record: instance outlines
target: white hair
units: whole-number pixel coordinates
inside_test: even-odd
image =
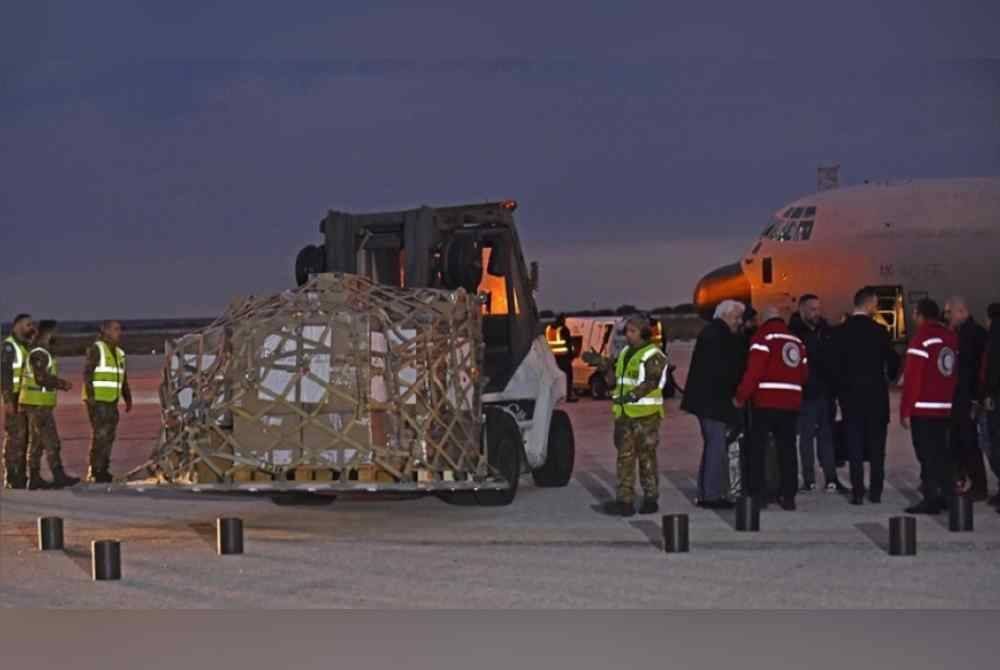
[[[721,319],[726,316],[735,312],[743,313],[745,310],[744,304],[735,300],[728,299],[722,301],[716,308],[714,315],[714,319]]]

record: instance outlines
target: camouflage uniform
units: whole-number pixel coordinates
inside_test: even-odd
[[[658,473],[657,452],[662,416],[655,415],[641,418],[631,418],[624,416],[616,419],[614,425],[614,442],[617,452],[616,468],[617,472],[616,501],[630,506],[634,500],[634,492],[636,465],[638,460],[640,485],[647,500],[654,501],[658,499]],[[644,363],[645,381],[637,385],[631,392],[638,398],[644,397],[658,388],[668,362],[665,355],[653,355]],[[605,372],[608,384],[614,387],[614,363],[610,359],[590,354],[584,356],[589,362],[600,366]]]
[[[614,426],[614,443],[617,450],[617,500],[626,503],[633,503],[636,462],[638,460],[640,486],[646,499],[654,500],[658,498],[658,475],[657,452],[660,428],[662,420],[659,416],[637,419],[624,418],[616,420]]]
[[[89,456],[89,479],[110,481],[110,464],[112,448],[116,439],[119,417],[118,402],[104,402],[94,401],[95,394],[93,384],[95,371],[99,364],[101,355],[97,343],[88,348],[84,374],[84,391],[88,415],[92,431],[92,438]],[[132,400],[126,372],[122,381],[121,396],[129,410]]]
[[[45,453],[48,466],[52,472],[57,472],[62,468],[61,455],[61,443],[56,424],[54,413],[51,408],[35,407],[25,407],[21,409],[25,415],[28,431],[28,448],[27,461],[29,472],[38,472],[41,464],[42,453]]]
[[[17,397],[13,389],[13,367],[15,359],[15,352],[12,344],[5,342],[0,353],[0,398],[5,406],[13,406],[14,412],[4,412],[4,432],[3,451],[4,479],[8,486],[21,488],[25,485],[26,475],[28,436],[27,418],[18,405]]]
[[[61,460],[61,442],[59,437],[54,414],[55,407],[29,405],[22,401],[20,409],[26,418],[28,438],[27,457],[29,489],[38,484],[42,484],[41,488],[48,488],[49,484],[40,479],[41,454],[45,453],[47,462],[54,477],[53,483],[58,487],[76,484],[79,480],[68,476],[64,473]],[[39,386],[50,389],[68,390],[70,384],[49,372],[50,354],[36,348],[29,356],[28,363],[31,367],[34,378]]]

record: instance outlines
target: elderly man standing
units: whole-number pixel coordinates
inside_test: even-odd
[[[746,308],[742,303],[727,299],[719,304],[715,312],[713,321],[703,328],[696,342],[686,383],[681,409],[696,416],[699,421],[703,442],[703,450],[698,478],[698,506],[711,509],[727,509],[734,505],[727,498],[729,491],[728,447],[726,440],[727,428],[740,423],[740,413],[732,402],[743,371],[746,347],[740,333]]]

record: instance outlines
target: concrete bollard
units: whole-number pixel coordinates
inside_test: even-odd
[[[760,530],[760,509],[756,499],[750,496],[742,496],[737,500],[735,511],[735,530],[745,532],[755,532]]]
[[[62,550],[64,546],[63,529],[63,520],[58,517],[41,517],[37,519],[38,541],[38,549],[42,551]]]
[[[689,517],[685,514],[672,514],[662,516],[662,531],[664,542],[664,551],[667,553],[685,553],[689,551]]]
[[[912,517],[906,516],[904,517],[891,517],[889,523],[889,556],[914,556],[917,552],[916,519]]]
[[[966,495],[952,496],[949,500],[949,530],[953,532],[970,532],[974,530],[974,515],[973,511],[974,507],[972,498]]]
[[[116,540],[97,540],[92,542],[92,573],[94,581],[121,580],[121,551],[120,542]]]
[[[220,555],[233,555],[242,554],[244,549],[243,544],[243,527],[242,520],[237,518],[217,518],[217,553]]]

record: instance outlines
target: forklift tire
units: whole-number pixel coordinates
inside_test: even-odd
[[[509,488],[504,490],[484,490],[475,492],[475,497],[480,506],[505,506],[511,504],[516,496],[521,472],[523,449],[523,439],[520,428],[512,416],[504,411],[496,409],[486,409],[485,433],[488,451],[488,461],[491,467],[497,470],[509,483]]]
[[[532,473],[536,485],[540,487],[563,487],[568,484],[572,476],[575,460],[575,440],[572,425],[568,415],[564,411],[556,410],[552,414],[549,431],[546,463]]]
[[[608,389],[607,384],[603,377],[598,373],[594,373],[589,380],[589,386],[591,397],[595,400],[605,400],[608,396]]]

